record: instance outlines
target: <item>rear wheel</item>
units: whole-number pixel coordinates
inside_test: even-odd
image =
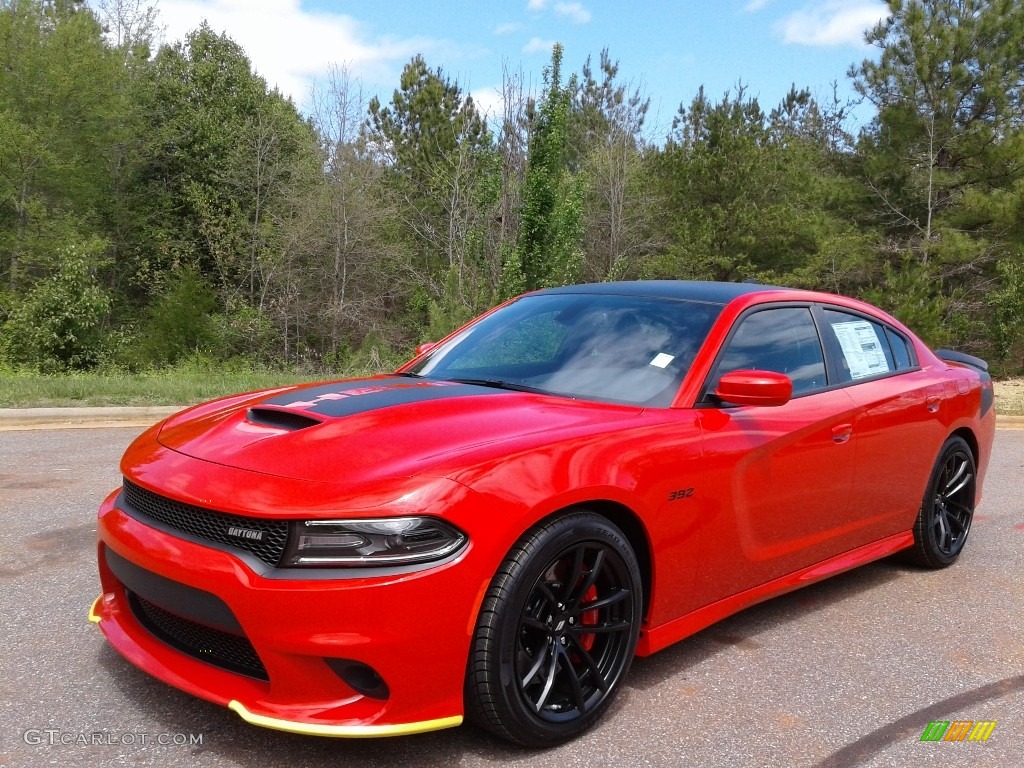
[[[641,582],[635,554],[621,531],[604,517],[585,511],[573,512],[532,529],[517,542],[495,576],[483,603],[471,650],[466,685],[466,709],[471,720],[497,735],[526,746],[545,747],[564,743],[592,725],[611,702],[627,672],[635,652],[641,617]]]
[[[911,556],[914,561],[927,567],[940,568],[949,566],[959,557],[967,538],[973,518],[976,495],[976,467],[971,449],[963,438],[954,435],[944,444],[932,473],[914,529],[915,547]]]

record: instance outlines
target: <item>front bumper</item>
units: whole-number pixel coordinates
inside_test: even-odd
[[[116,491],[103,502],[98,521],[100,578],[103,591],[89,613],[113,647],[136,666],[179,689],[231,709],[250,723],[279,730],[326,736],[361,737],[407,734],[455,726],[462,722],[464,676],[476,614],[493,568],[472,543],[450,562],[409,573],[339,579],[325,578],[265,578],[232,553],[194,543],[146,525],[118,508]],[[241,631],[265,669],[265,680],[223,667],[161,639],[139,609],[140,602],[161,604],[161,590],[153,585],[172,585],[179,594],[173,612],[183,614],[181,596],[205,593],[238,622],[229,631]],[[372,669],[383,682],[386,695],[361,692],[336,671],[338,660]],[[183,617],[204,631],[205,613]]]

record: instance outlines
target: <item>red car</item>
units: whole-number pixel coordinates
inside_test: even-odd
[[[230,708],[250,723],[309,735],[370,736],[411,733],[459,725],[465,716],[502,737],[533,747],[562,743],[595,722],[621,687],[634,656],[655,652],[761,600],[900,551],[927,567],[948,567],[961,554],[981,492],[994,434],[993,389],[983,361],[959,353],[933,353],[902,324],[869,304],[833,295],[744,284],[651,281],[577,286],[538,291],[508,302],[422,352],[395,374],[243,394],[199,405],[154,426],[133,442],[122,460],[123,484],[100,508],[98,557],[102,591],[90,614],[111,644],[130,661],[166,683]]]

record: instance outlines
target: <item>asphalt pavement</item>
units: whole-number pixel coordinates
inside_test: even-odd
[[[926,572],[889,558],[746,610],[652,657],[636,661],[622,694],[598,726],[570,745],[541,752],[513,748],[469,727],[386,740],[335,740],[298,736],[249,726],[229,711],[189,696],[147,677],[115,653],[85,616],[99,589],[95,568],[95,510],[105,494],[119,483],[118,460],[140,428],[28,429],[9,425],[0,434],[0,631],[0,766],[138,766],[183,767],[408,766],[698,766],[702,768],[788,766],[972,766],[1016,768],[1024,763],[1024,502],[1021,492],[1024,431],[999,430],[986,490],[964,554],[954,568]],[[932,721],[995,721],[987,742],[920,741]]]

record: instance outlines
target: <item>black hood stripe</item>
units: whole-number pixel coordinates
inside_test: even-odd
[[[480,386],[437,380],[421,380],[394,377],[390,378],[329,383],[283,394],[265,401],[264,405],[300,410],[329,417],[342,417],[395,406],[456,397],[509,394],[500,390]]]

